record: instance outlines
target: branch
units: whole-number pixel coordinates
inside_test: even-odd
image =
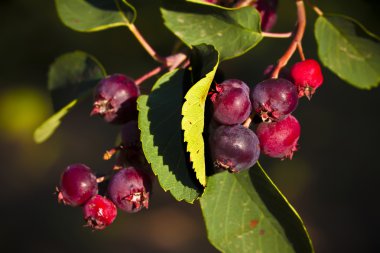
[[[297,15],[298,19],[297,20],[298,24],[296,33],[290,45],[285,53],[278,61],[277,65],[272,74],[272,78],[278,78],[279,73],[282,68],[286,65],[298,47],[300,50],[301,48],[300,52],[302,52],[302,49],[301,43],[304,33],[306,25],[306,17],[305,8],[303,0],[296,0],[297,11]],[[303,53],[302,53],[301,58],[304,58]]]
[[[132,33],[136,38],[142,46],[153,59],[158,62],[163,63],[165,62],[165,59],[156,53],[156,52],[145,39],[139,31],[134,24],[128,24],[127,26]]]
[[[263,37],[274,38],[288,38],[292,36],[293,34],[292,32],[284,33],[276,33],[262,32]]]

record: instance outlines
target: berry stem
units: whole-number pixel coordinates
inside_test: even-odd
[[[248,118],[247,118],[243,124],[243,125],[245,128],[249,128],[252,121],[252,118],[250,117]]]
[[[312,3],[311,2],[310,0],[307,0],[307,4],[320,16],[323,16],[323,14],[322,10]]]
[[[277,65],[272,74],[272,78],[278,78],[279,73],[282,68],[287,64],[289,60],[292,56],[301,43],[304,33],[306,25],[306,17],[305,8],[303,0],[296,0],[297,11],[297,15],[298,19],[297,20],[298,24],[296,33],[290,45],[283,56],[279,59]],[[302,58],[303,53],[300,57]]]
[[[241,0],[237,2],[234,6],[234,8],[238,8],[252,5],[252,4],[257,1],[254,0]]]
[[[263,37],[274,38],[288,38],[292,36],[293,34],[292,32],[284,33],[274,33],[266,32],[262,32]]]
[[[303,44],[299,43],[297,45],[298,51],[302,61],[305,61],[305,58],[302,45]]]
[[[158,62],[163,63],[165,62],[165,58],[162,57],[156,53],[156,52],[145,39],[134,24],[128,24],[127,26],[132,33],[136,38],[142,46],[153,59]]]
[[[147,73],[135,80],[136,85],[138,86],[145,81],[150,78],[158,74],[164,69],[166,68],[164,66],[160,66],[158,67],[157,67]]]

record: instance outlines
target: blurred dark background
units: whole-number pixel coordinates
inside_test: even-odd
[[[98,118],[89,118],[90,100],[79,106],[64,121],[61,127],[53,137],[44,144],[37,145],[32,142],[32,131],[52,112],[51,103],[46,87],[48,65],[59,55],[77,49],[85,51],[97,57],[109,73],[121,72],[136,78],[157,66],[139,45],[126,28],[120,28],[94,33],[78,33],[67,28],[58,20],[53,1],[41,0],[0,0],[0,11],[0,212],[1,216],[0,239],[2,252],[22,252],[31,250],[41,252],[217,252],[208,242],[199,206],[176,202],[168,193],[164,193],[156,183],[150,209],[134,215],[128,215],[120,212],[114,224],[104,231],[94,232],[82,227],[81,209],[58,205],[54,193],[61,172],[69,164],[81,161],[99,172],[110,170],[112,163],[101,160],[104,150],[112,146],[120,127],[107,125]],[[379,252],[378,228],[380,224],[379,189],[380,167],[378,163],[380,122],[377,118],[380,105],[379,89],[368,91],[358,90],[340,80],[324,67],[325,83],[310,102],[302,98],[296,114],[302,126],[301,147],[292,161],[264,160],[263,164],[279,187],[302,216],[314,242],[316,252]],[[242,57],[223,63],[221,68],[227,78],[239,78],[253,85],[262,79],[263,70],[278,59],[289,44],[288,40],[265,39],[262,43]],[[137,26],[161,55],[169,54],[175,38],[162,26],[156,0],[133,0],[138,12]],[[326,1],[317,1],[319,7],[326,12],[337,12],[355,17],[371,31],[380,34],[378,14],[380,10],[378,1]],[[293,0],[280,0],[279,19],[274,31],[285,32],[294,27],[295,13]],[[313,36],[313,22],[317,16],[308,9],[308,25],[303,49],[309,58],[316,58],[316,43]]]

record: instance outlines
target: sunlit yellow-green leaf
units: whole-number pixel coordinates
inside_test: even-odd
[[[187,150],[190,154],[190,160],[193,164],[193,168],[200,183],[204,186],[206,185],[205,151],[203,137],[205,104],[209,89],[215,75],[219,61],[219,55],[213,46],[208,46],[204,45],[194,46],[193,51],[197,60],[203,62],[200,77],[202,78],[194,84],[187,93],[185,97],[185,102],[182,108],[182,113],[183,117],[182,122],[182,128],[184,131],[184,141],[187,142]]]
[[[48,119],[34,131],[34,139],[36,143],[41,143],[48,139],[54,132],[61,122],[61,120],[70,110],[73,107],[77,104],[78,100],[74,100],[68,104],[55,114]]]

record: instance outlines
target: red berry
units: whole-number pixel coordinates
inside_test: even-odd
[[[143,207],[148,208],[149,202],[149,195],[151,191],[151,180],[145,173],[140,170],[133,167],[128,167],[121,170],[114,175],[110,181],[108,188],[108,193],[110,197],[117,207],[126,212],[133,213],[140,211]]]
[[[213,118],[221,124],[228,125],[233,125],[242,123],[248,118],[251,113],[252,108],[249,96],[249,89],[248,85],[243,82],[239,80],[234,79],[230,79],[216,85],[216,92],[211,96],[211,100],[213,104]]]
[[[252,89],[251,94],[251,98],[254,111],[261,116],[262,120],[268,122],[281,120],[296,109],[298,102],[297,90],[294,84],[285,79],[279,78],[277,79],[268,79],[263,81],[259,83]]]
[[[91,199],[87,201],[83,208],[84,219],[86,220],[88,226],[98,230],[102,230],[113,222],[116,217],[117,213],[116,207],[114,203],[108,199],[99,195],[94,195]]]
[[[291,76],[294,82],[298,89],[298,96],[300,97],[304,96],[304,95],[310,99],[313,94],[314,94],[316,89],[322,85],[323,81],[323,77],[320,66],[318,62],[312,59],[308,59],[301,62],[296,63],[292,66],[291,71]]]
[[[300,136],[300,127],[299,123],[295,117],[291,115],[289,115],[281,121],[268,123],[263,122],[258,125],[256,132],[260,142],[261,152],[271,157],[276,158],[292,158],[293,152],[297,150],[297,143]]]
[[[132,79],[122,74],[114,74],[109,76],[108,76],[101,80],[95,89],[93,109],[91,115],[97,114],[104,118],[105,121],[109,123],[122,124],[137,118],[137,104],[136,102],[137,98],[140,94],[139,88]]]
[[[61,178],[58,198],[63,201],[63,203],[68,205],[75,206],[81,205],[85,203],[88,199],[95,195],[98,191],[98,187],[96,177],[92,172],[90,168],[83,164],[74,164],[67,167],[65,171],[62,173]]]

